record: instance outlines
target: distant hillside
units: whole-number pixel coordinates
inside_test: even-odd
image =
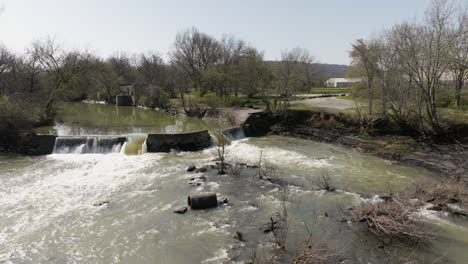
[[[342,78],[346,77],[346,73],[348,69],[349,66],[345,65],[333,64],[331,64],[313,63],[312,66],[311,71],[315,73],[319,73],[320,74],[322,78],[326,79],[331,78]],[[269,65],[277,63],[279,61],[265,61],[265,63],[269,64]]]
[[[344,78],[348,69],[348,65],[330,64],[313,64],[311,65],[316,66],[316,71],[320,73],[325,77],[328,79],[329,78]]]

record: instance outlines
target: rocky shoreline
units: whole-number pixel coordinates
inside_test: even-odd
[[[388,131],[384,133],[378,129],[372,133],[365,134],[356,130],[356,126],[342,115],[338,114],[307,111],[289,111],[284,115],[270,115],[264,112],[251,114],[243,126],[247,136],[259,136],[270,134],[299,138],[340,145],[360,151],[372,154],[391,161],[407,165],[425,168],[439,173],[443,175],[454,176],[468,181],[468,134],[461,138],[458,143],[435,143],[423,140],[407,135],[401,134],[397,131]]]

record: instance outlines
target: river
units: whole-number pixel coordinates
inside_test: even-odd
[[[139,155],[127,155],[121,152],[99,153],[56,153],[45,156],[32,157],[0,154],[0,263],[224,263],[243,262],[256,251],[264,252],[272,242],[271,234],[264,234],[261,228],[274,213],[281,210],[280,193],[276,185],[253,177],[253,169],[244,169],[239,176],[217,175],[214,169],[202,174],[185,171],[191,165],[201,166],[213,164],[214,148],[196,152],[146,153]],[[228,148],[229,161],[256,165],[260,156],[275,169],[275,178],[289,186],[289,214],[291,222],[287,248],[292,250],[298,248],[306,236],[305,230],[311,231],[316,239],[343,252],[346,257],[358,263],[383,263],[379,253],[379,242],[359,231],[356,224],[337,222],[349,207],[364,200],[374,199],[374,193],[397,191],[411,188],[416,184],[436,181],[439,176],[427,170],[398,165],[388,161],[334,145],[276,136],[235,140]],[[53,127],[40,128],[41,132],[62,135],[128,135],[146,133],[170,133],[196,131],[211,125],[199,120],[180,118],[155,111],[126,107],[75,103],[63,104],[57,124]],[[438,239],[429,246],[403,249],[398,254],[408,253],[420,259],[434,260],[444,255],[443,263],[465,263],[468,258],[468,223],[434,212],[425,212],[425,220],[436,229]],[[189,193],[212,190],[229,200],[229,204],[213,209],[198,211],[190,210],[181,216],[172,212],[185,205]],[[326,192],[317,190],[315,182],[325,174],[340,191]],[[197,186],[189,185],[190,179],[203,175],[207,178]],[[240,241],[233,236],[238,231],[243,233],[245,241]]]

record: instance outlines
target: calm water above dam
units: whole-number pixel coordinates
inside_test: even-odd
[[[60,136],[77,135],[120,135],[132,133],[176,133],[203,130],[207,129],[213,122],[197,119],[177,117],[163,112],[132,107],[118,107],[114,105],[100,104],[70,103],[65,103],[60,105],[60,109],[58,115],[56,125],[51,127],[43,127],[36,130],[40,133],[47,134],[56,134]]]
[[[243,170],[240,176],[217,175],[213,169],[201,175],[185,171],[189,165],[203,166],[213,164],[214,148],[198,152],[166,153],[145,153],[141,155],[128,155],[118,152],[103,154],[55,154],[37,157],[10,155],[0,155],[0,263],[166,263],[170,264],[201,263],[241,263],[250,257],[255,248],[260,252],[273,242],[271,235],[266,235],[260,229],[280,207],[280,194],[275,184],[254,178],[249,170]],[[228,148],[230,162],[256,164],[261,154],[267,163],[276,168],[275,177],[289,185],[290,199],[291,233],[288,240],[288,248],[294,248],[304,240],[306,226],[325,244],[344,251],[344,255],[355,263],[385,263],[378,256],[380,243],[358,231],[354,224],[336,222],[346,209],[362,200],[373,199],[375,193],[397,191],[410,188],[415,184],[435,181],[439,176],[426,170],[397,165],[387,161],[338,146],[284,137],[270,136],[261,138],[250,138],[234,141]],[[66,104],[60,117],[63,123],[40,130],[62,135],[121,135],[133,133],[171,133],[206,129],[206,123],[199,120],[178,118],[150,110],[102,105]],[[443,263],[464,263],[468,256],[468,222],[455,220],[437,212],[423,211],[424,216],[437,232],[439,238],[429,246],[415,249],[411,248],[400,250],[400,254],[409,253],[426,260],[434,260],[444,255]],[[188,193],[210,190],[229,199],[229,204],[205,211],[189,211],[183,215],[174,214],[173,210],[185,206]],[[322,175],[328,175],[330,179],[341,191],[330,193],[315,190],[315,184]],[[197,186],[188,185],[189,179],[203,175],[207,178]],[[242,231],[245,241],[241,242],[233,237],[236,231]]]

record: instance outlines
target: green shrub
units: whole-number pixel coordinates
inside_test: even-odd
[[[454,104],[455,98],[453,91],[448,89],[441,89],[436,92],[436,105],[439,107],[448,107]]]
[[[138,100],[139,104],[144,106],[149,107],[151,104],[151,99],[149,97],[145,96],[140,96]]]
[[[214,93],[208,93],[201,97],[199,102],[204,103],[209,106],[210,109],[215,109],[221,106],[222,104],[222,99],[219,97]]]
[[[155,103],[156,106],[161,108],[165,108],[169,106],[170,102],[170,96],[166,91],[162,90],[159,92],[159,96],[156,98]]]
[[[23,131],[31,129],[36,121],[36,117],[33,112],[24,107],[21,106],[16,102],[5,96],[0,96],[0,148],[8,149],[10,146],[14,146],[19,135]]]
[[[237,97],[231,96],[232,97],[228,97],[226,101],[226,105],[230,107],[243,106],[246,104],[245,100],[241,100],[243,99]],[[249,101],[248,99],[247,101]]]

